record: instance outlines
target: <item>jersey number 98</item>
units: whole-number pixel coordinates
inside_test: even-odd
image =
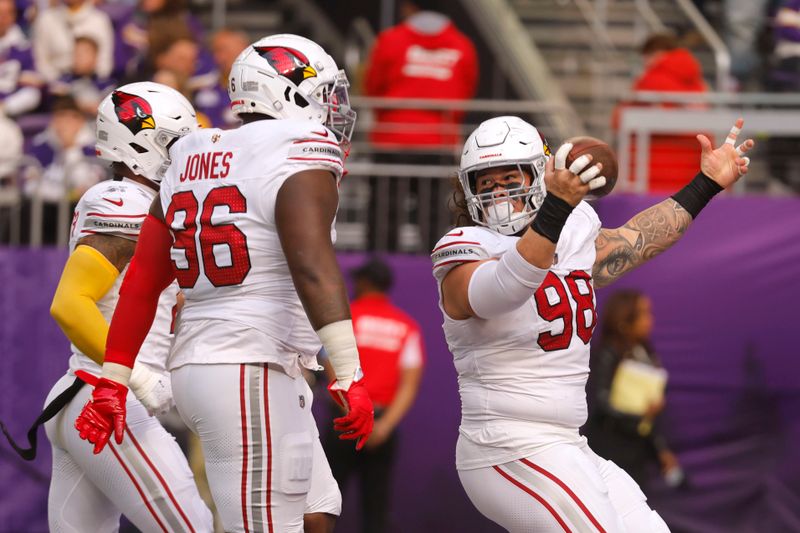
[[[571,344],[574,330],[578,338],[585,344],[589,344],[596,321],[597,314],[595,309],[593,289],[590,282],[591,278],[585,271],[577,270],[567,275],[563,281],[551,271],[547,275],[544,281],[534,295],[538,313],[545,321],[552,322],[559,320],[563,321],[563,331],[557,334],[547,331],[540,333],[538,340],[539,346],[545,351],[553,351],[567,349]],[[576,308],[574,313],[567,293],[575,300]],[[552,302],[548,296],[548,288],[551,295],[558,297]],[[573,327],[573,318],[575,323]]]
[[[202,260],[204,275],[215,287],[238,285],[245,279],[251,267],[246,235],[233,223],[211,223],[215,207],[226,206],[230,213],[243,213],[247,211],[246,200],[237,186],[226,186],[213,189],[207,194],[200,212],[198,200],[192,191],[184,191],[174,194],[166,214],[166,222],[173,229],[175,237],[173,249],[183,250],[187,265],[180,265],[173,260],[180,288],[191,288],[195,286],[200,274],[199,264]],[[230,265],[218,266],[214,250],[214,246],[227,246],[230,253]],[[199,252],[195,237],[199,231]],[[183,222],[176,215],[183,212]],[[179,221],[178,228],[175,223],[177,217]]]

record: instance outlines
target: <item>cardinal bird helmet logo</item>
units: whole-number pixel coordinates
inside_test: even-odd
[[[141,131],[147,129],[155,129],[155,121],[152,115],[152,109],[149,103],[141,97],[120,91],[115,91],[112,95],[112,101],[114,104],[114,111],[120,122],[124,125],[135,135]]]
[[[279,74],[285,77],[297,85],[306,79],[317,76],[316,70],[310,66],[308,58],[302,53],[294,49],[286,47],[259,46],[254,48]]]

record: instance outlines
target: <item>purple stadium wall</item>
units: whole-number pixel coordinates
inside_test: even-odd
[[[800,355],[793,337],[797,333],[800,292],[800,201],[794,199],[720,198],[709,206],[683,241],[665,255],[623,279],[618,287],[638,287],[652,296],[656,318],[655,344],[670,374],[666,415],[667,433],[689,476],[690,486],[681,492],[654,486],[650,500],[676,532],[771,532],[800,531],[800,410]],[[428,353],[428,366],[419,398],[403,425],[392,521],[396,532],[499,532],[473,509],[459,485],[453,464],[459,412],[455,374],[440,329],[441,320],[427,257],[398,256],[390,258],[397,275],[394,300],[418,319],[423,326]],[[62,374],[66,365],[67,344],[46,311],[65,257],[64,250],[0,250],[0,311],[0,417],[19,439],[37,413],[51,384]],[[29,465],[18,459],[4,441],[0,443],[0,533],[47,531],[46,502],[50,463],[48,445],[42,431],[39,460]],[[614,196],[601,202],[597,209],[606,227],[616,227],[657,198]],[[345,509],[338,531],[352,532],[358,503],[346,495]],[[342,255],[342,267],[355,266],[363,256]],[[613,288],[598,291],[599,305]]]

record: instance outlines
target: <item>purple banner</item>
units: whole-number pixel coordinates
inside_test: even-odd
[[[650,501],[676,532],[765,532],[800,531],[800,425],[800,358],[794,337],[800,288],[797,274],[800,263],[800,200],[722,197],[709,204],[680,244],[610,288],[597,291],[599,303],[617,287],[637,287],[653,299],[656,322],[654,343],[670,375],[666,412],[667,436],[687,472],[689,486],[681,492],[654,486]],[[428,257],[395,256],[390,259],[396,273],[395,302],[416,317],[422,325],[428,352],[427,368],[418,400],[402,425],[392,518],[393,531],[438,532],[500,532],[473,509],[461,488],[454,467],[454,449],[460,415],[455,372],[441,332],[436,290]],[[4,315],[0,329],[0,417],[19,439],[40,408],[48,389],[66,368],[68,345],[47,312],[65,256],[64,250],[0,250],[0,303]],[[0,532],[47,531],[46,500],[50,466],[49,445],[41,432],[40,457],[31,465],[19,460],[5,443],[0,443]],[[601,202],[597,209],[606,227],[615,227],[660,198],[614,196]],[[359,502],[349,491],[338,531],[354,531]],[[362,261],[363,255],[342,255],[341,264],[346,270]]]

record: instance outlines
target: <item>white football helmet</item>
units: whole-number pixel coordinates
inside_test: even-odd
[[[514,235],[530,224],[544,199],[546,192],[544,180],[545,164],[551,153],[547,143],[536,128],[519,118],[512,116],[503,116],[484,121],[468,138],[463,149],[459,169],[459,178],[471,218],[477,224],[488,227],[504,235]],[[517,187],[505,188],[500,195],[494,190],[478,193],[476,186],[476,177],[479,171],[489,168],[515,165],[519,171],[525,171],[531,175],[532,180],[530,185],[521,184]],[[524,208],[521,212],[514,212],[513,199],[522,199]]]
[[[136,173],[156,183],[160,182],[170,163],[169,148],[174,141],[198,128],[196,113],[190,102],[179,92],[167,86],[152,82],[138,82],[121,86],[105,97],[99,106],[96,124],[96,156],[103,160],[122,163]]]
[[[233,113],[239,115],[250,113],[260,113],[277,119],[292,118],[308,119],[324,125],[336,134],[339,142],[349,143],[356,120],[356,112],[350,107],[348,92],[349,83],[343,70],[339,69],[331,56],[315,42],[300,36],[291,34],[280,34],[263,38],[249,46],[237,57],[230,72],[228,89]]]

